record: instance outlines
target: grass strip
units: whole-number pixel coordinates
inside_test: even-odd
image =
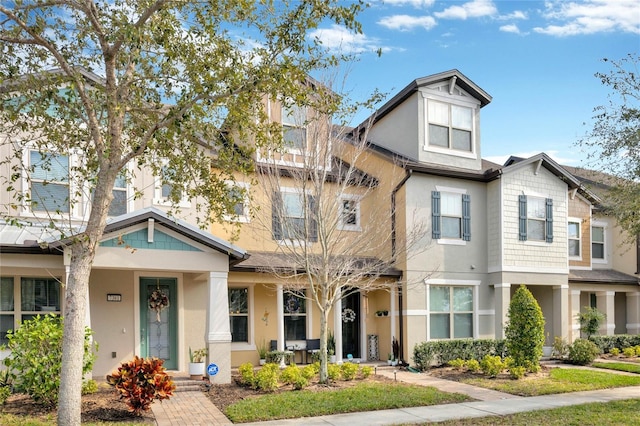
[[[591,365],[598,368],[614,370],[640,374],[640,364],[632,364],[621,362],[608,362],[604,363],[600,362],[596,362]]]
[[[616,401],[604,403],[592,403],[565,407],[548,410],[533,411],[503,416],[496,416],[458,420],[454,420],[438,423],[439,426],[449,426],[453,425],[460,426],[479,425],[477,426],[502,425],[529,426],[534,425],[556,426],[577,425],[640,425],[640,399],[631,399],[633,400]]]
[[[227,407],[225,413],[232,422],[247,422],[316,416],[331,414],[388,409],[396,408],[433,405],[462,402],[473,400],[465,395],[442,392],[432,387],[401,384],[360,383],[350,388],[326,391],[314,391],[304,390],[297,392],[289,392],[278,394],[269,394],[243,400]]]
[[[571,368],[554,368],[550,372],[548,377],[535,378],[531,377],[520,380],[475,378],[464,380],[464,383],[521,396],[533,396],[583,391],[640,385],[640,377],[622,375],[590,370]]]

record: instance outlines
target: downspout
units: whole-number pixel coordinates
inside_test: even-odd
[[[396,186],[393,190],[391,196],[391,209],[392,207],[391,216],[391,237],[392,259],[395,259],[397,250],[396,243],[396,237],[397,233],[396,226],[396,194],[404,185],[411,176],[413,171],[408,169],[405,176]],[[404,331],[403,322],[403,306],[402,287],[401,285],[397,287],[398,299],[399,325],[399,347],[400,349],[399,356],[401,364],[404,364],[404,340],[403,335]]]

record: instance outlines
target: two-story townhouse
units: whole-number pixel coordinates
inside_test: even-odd
[[[598,243],[600,228],[592,228],[591,209],[599,202],[598,197],[577,178],[543,153],[527,159],[511,158],[503,167],[481,160],[480,111],[492,98],[462,73],[454,70],[414,80],[377,111],[369,135],[372,148],[395,165],[400,161],[408,175],[397,192],[405,213],[399,230],[410,233],[417,220],[429,222],[431,232],[425,238],[426,248],[407,256],[406,262],[398,266],[403,272],[403,286],[397,333],[401,334],[404,354],[409,354],[416,343],[431,339],[482,338],[503,338],[510,298],[520,284],[527,285],[538,301],[546,318],[547,345],[551,345],[555,336],[575,340],[578,326],[575,316],[589,296],[576,275],[580,267],[588,263],[592,270],[591,246]],[[622,279],[619,270],[613,272],[618,287],[592,289],[616,324],[606,332],[636,332],[637,314],[639,310],[637,279],[627,274]],[[617,260],[629,265],[628,261],[617,256]],[[596,232],[595,243],[592,238],[592,229]]]

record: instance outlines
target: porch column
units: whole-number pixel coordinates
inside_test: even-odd
[[[208,358],[209,362],[215,363],[219,368],[219,372],[214,376],[209,377],[212,383],[231,383],[231,337],[229,317],[227,272],[210,272],[208,286],[209,299],[208,304],[208,323],[207,330]]]
[[[626,309],[627,315],[626,322],[626,334],[640,334],[640,292],[626,292]]]
[[[510,291],[511,283],[501,283],[494,285],[495,292],[494,296],[495,310],[495,339],[501,339],[505,338],[505,325],[508,320],[507,316],[510,302]]]
[[[549,338],[554,339],[556,335],[564,339],[569,339],[569,314],[571,310],[569,304],[569,287],[567,283],[562,285],[553,287],[553,308],[554,312],[553,331],[553,335]],[[552,344],[553,340],[551,342],[547,342],[547,344]]]
[[[580,337],[580,324],[576,316],[580,313],[580,304],[581,290],[570,290],[570,296],[571,310],[570,312],[571,316],[570,321],[571,327],[570,334],[569,338],[567,342],[571,343]]]
[[[603,292],[596,292],[596,305],[599,310],[605,313],[606,317],[605,323],[601,325],[600,330],[599,329],[601,335],[613,335],[615,330],[615,305],[614,300],[615,292],[609,291]]]
[[[396,326],[396,318],[397,314],[396,301],[396,291],[393,287],[390,292],[390,335],[392,338],[395,337],[399,340],[399,336],[396,336],[397,329]]]
[[[342,341],[342,299],[340,294],[335,303],[334,308],[334,330],[335,348],[336,362],[341,365],[343,361]]]
[[[284,319],[284,292],[282,284],[278,284],[276,293],[277,299],[277,351],[284,352],[285,348],[285,342]],[[280,362],[280,368],[286,368],[285,358],[283,355]]]

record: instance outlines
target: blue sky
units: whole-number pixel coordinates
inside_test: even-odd
[[[349,66],[347,86],[353,98],[364,99],[377,88],[391,96],[415,79],[455,68],[459,70],[493,97],[492,102],[483,108],[481,114],[482,157],[502,164],[509,155],[528,156],[543,151],[563,164],[578,166],[585,165],[585,155],[575,142],[591,128],[594,107],[607,103],[608,89],[593,75],[597,72],[609,72],[610,66],[601,59],[619,60],[629,54],[640,52],[640,1],[634,0],[535,1],[488,0],[452,1],[414,0],[371,1],[369,8],[359,16],[363,26],[363,34],[353,35],[336,26],[321,28],[311,34],[320,37],[328,48],[357,53],[360,60]],[[368,116],[363,113],[355,117],[353,125]],[[379,58],[374,52],[380,48],[383,53]]]

